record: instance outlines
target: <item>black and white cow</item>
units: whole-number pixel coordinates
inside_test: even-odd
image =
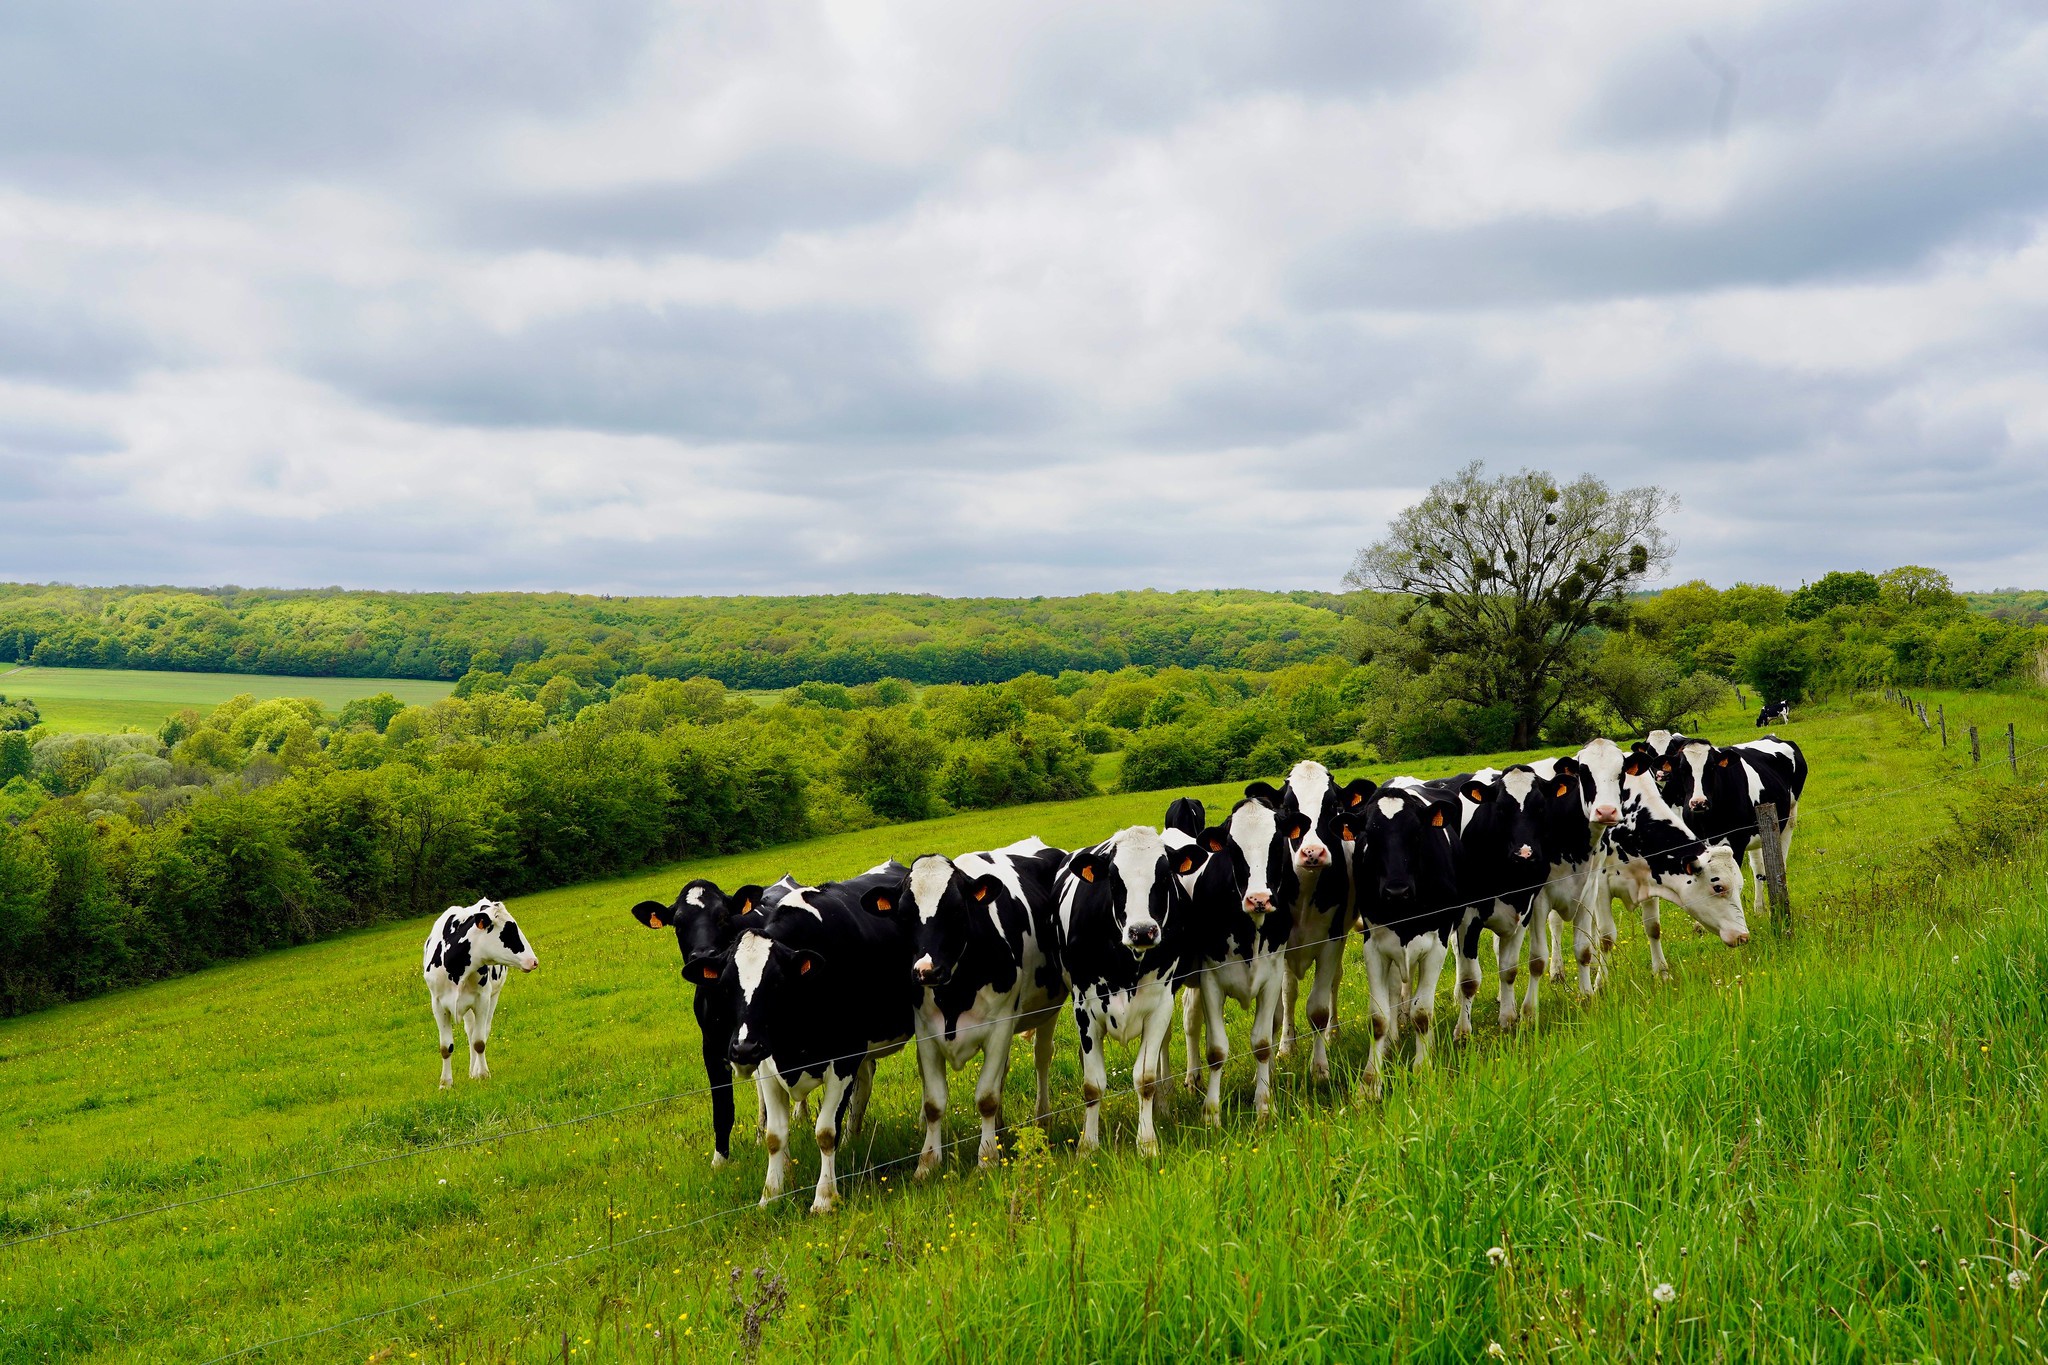
[[[1234,999],[1252,1011],[1250,1042],[1256,1065],[1253,1111],[1260,1119],[1269,1116],[1274,1036],[1284,996],[1286,947],[1291,926],[1295,887],[1292,853],[1311,821],[1304,812],[1281,813],[1264,800],[1248,797],[1238,802],[1221,826],[1201,831],[1200,840],[1210,856],[1195,875],[1191,889],[1191,944],[1185,956],[1188,989],[1183,1001],[1186,1084],[1192,1089],[1197,1082],[1197,1055],[1203,1055],[1208,1066],[1203,1118],[1213,1126],[1221,1123],[1221,1078],[1229,1050],[1223,1001]]]
[[[711,1163],[715,1169],[730,1160],[730,1137],[735,1114],[730,1046],[738,1021],[737,983],[727,968],[733,946],[744,929],[760,922],[766,894],[760,885],[741,886],[728,896],[712,881],[697,878],[685,884],[672,904],[645,900],[631,907],[632,916],[648,929],[672,928],[682,961],[682,974],[693,993],[693,1012],[700,1031],[701,1053],[711,1091],[714,1144]],[[796,886],[787,876],[774,887],[776,901]]]
[[[1732,948],[1747,943],[1749,936],[1743,911],[1741,867],[1726,841],[1704,842],[1667,803],[1657,785],[1657,761],[1644,748],[1627,755],[1623,774],[1624,819],[1604,836],[1605,859],[1602,877],[1595,879],[1596,913],[1602,916],[1603,942],[1612,942],[1611,896],[1618,895],[1639,910],[1649,944],[1654,974],[1670,974],[1661,943],[1660,901],[1680,906]]]
[[[1381,1095],[1383,1058],[1405,1022],[1416,1028],[1415,1069],[1429,1066],[1434,1003],[1443,964],[1465,909],[1458,873],[1459,807],[1457,795],[1446,796],[1413,782],[1379,788],[1352,817],[1355,836],[1354,863],[1358,913],[1364,924],[1364,956],[1370,984],[1373,1039],[1364,1075],[1367,1092],[1375,1100]],[[1473,797],[1482,802],[1491,799],[1491,788],[1474,783]]]
[[[483,898],[469,907],[450,907],[435,921],[423,948],[423,972],[440,1041],[442,1063],[440,1087],[451,1088],[455,1023],[463,1021],[471,1050],[469,1073],[472,1079],[489,1077],[486,1049],[502,987],[512,966],[529,973],[537,967],[537,957],[504,904]]]
[[[1543,760],[1530,765],[1555,793],[1569,767],[1576,769],[1574,793],[1556,795],[1552,874],[1541,899],[1547,910],[1548,967],[1557,980],[1564,980],[1567,957],[1563,951],[1563,927],[1571,927],[1580,994],[1591,994],[1596,985],[1597,965],[1615,944],[1615,932],[1610,909],[1598,893],[1606,884],[1604,836],[1621,823],[1623,810],[1622,782],[1627,755],[1615,741],[1602,737],[1593,739],[1568,759]],[[1582,843],[1568,835],[1569,808],[1575,797],[1589,837]]]
[[[1790,707],[1791,703],[1786,699],[1766,702],[1760,710],[1754,728],[1763,728],[1770,725],[1790,722],[1791,718]]]
[[[1795,743],[1775,736],[1721,748],[1705,740],[1689,740],[1659,762],[1662,794],[1673,808],[1682,812],[1692,831],[1706,841],[1725,840],[1738,860],[1746,859],[1756,887],[1756,908],[1761,909],[1765,874],[1759,851],[1751,847],[1756,831],[1756,806],[1767,803],[1776,809],[1784,848],[1788,854],[1808,770],[1806,759]]]
[[[1207,827],[1206,809],[1203,802],[1194,797],[1180,797],[1173,800],[1168,806],[1162,831],[1171,830],[1199,839]]]
[[[924,1179],[942,1165],[941,1129],[948,1098],[948,1068],[966,1066],[978,1052],[983,1058],[975,1092],[981,1124],[980,1163],[986,1167],[998,1160],[1002,1094],[1012,1040],[1019,1031],[1034,1031],[1038,1120],[1042,1125],[1051,1110],[1049,1076],[1056,1025],[1070,995],[1059,963],[1053,881],[1065,853],[1031,838],[992,852],[967,853],[954,860],[934,853],[916,858],[898,886],[868,891],[865,902],[875,909],[887,897],[911,920],[910,969],[920,989],[915,1018],[917,1055],[924,1096],[925,1139],[915,1174]]]
[[[1644,741],[1656,756],[1661,757],[1668,753],[1674,745],[1681,744],[1690,738],[1679,731],[1664,729],[1652,729],[1646,736]]]
[[[1309,821],[1290,849],[1296,884],[1288,949],[1280,1056],[1289,1055],[1297,1039],[1296,1008],[1302,982],[1312,968],[1316,977],[1307,1002],[1308,1023],[1313,1031],[1312,1070],[1318,1081],[1328,1079],[1327,1039],[1334,1030],[1346,939],[1355,913],[1351,893],[1349,861],[1345,855],[1347,818],[1359,812],[1373,784],[1363,778],[1340,788],[1322,764],[1307,759],[1294,766],[1281,790],[1259,781],[1246,786],[1244,795],[1270,803],[1285,817],[1300,812]]]
[[[858,877],[821,886],[797,886],[741,933],[730,956],[740,1006],[730,1054],[736,1070],[754,1077],[767,1116],[764,1144],[769,1154],[762,1205],[782,1195],[788,1167],[788,1135],[792,1103],[820,1091],[815,1131],[821,1159],[812,1212],[828,1212],[837,1200],[836,1151],[841,1132],[858,1127],[877,1060],[904,1047],[912,1038],[918,990],[910,969],[911,923],[889,895],[871,898],[870,893],[899,886],[908,870],[893,860]]]
[[[1190,931],[1187,882],[1206,859],[1206,848],[1174,831],[1174,845],[1150,827],[1130,827],[1097,845],[1068,854],[1057,875],[1061,963],[1069,980],[1080,1039],[1085,1117],[1078,1150],[1084,1156],[1100,1147],[1100,1104],[1108,1081],[1104,1051],[1108,1040],[1137,1044],[1132,1076],[1139,1099],[1138,1151],[1148,1156],[1157,1153],[1153,1100]]]

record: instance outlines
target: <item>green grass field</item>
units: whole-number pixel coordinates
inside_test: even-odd
[[[1069,846],[1160,815],[1167,795],[1117,796],[862,832],[534,896],[514,905],[542,964],[509,986],[492,1043],[493,1078],[437,1093],[439,1060],[417,968],[424,921],[399,924],[0,1024],[0,1241],[393,1153],[418,1156],[0,1250],[0,1361],[193,1361],[359,1319],[244,1360],[544,1361],[571,1359],[1094,1360],[1472,1360],[1732,1360],[2041,1360],[2044,1348],[2048,1039],[2048,855],[2034,838],[1938,879],[1918,872],[1954,807],[1978,822],[2024,807],[2044,760],[1978,772],[1893,707],[1850,704],[1803,711],[1790,729],[1814,763],[1792,869],[1800,932],[1731,951],[1666,914],[1672,981],[1650,980],[1641,928],[1625,918],[1608,988],[1588,1003],[1551,988],[1538,1029],[1504,1037],[1492,1024],[1490,964],[1472,1042],[1440,1045],[1433,1073],[1396,1072],[1381,1105],[1359,1098],[1361,971],[1348,974],[1334,1083],[1315,1087],[1300,1054],[1281,1065],[1274,1124],[1254,1125],[1239,1011],[1222,1133],[1205,1130],[1185,1089],[1165,1100],[1160,1160],[1135,1157],[1127,1054],[1112,1047],[1106,1153],[1075,1162],[1080,1090],[1071,1025],[1062,1029],[1048,1151],[973,1173],[971,1106],[954,1080],[951,1173],[924,1187],[907,1181],[919,1139],[914,1062],[906,1053],[883,1063],[868,1132],[842,1146],[842,1209],[807,1216],[816,1151],[799,1135],[792,1197],[757,1211],[763,1157],[743,1116],[732,1167],[712,1172],[702,1074],[671,935],[639,929],[626,907],[696,874],[737,881],[842,876],[887,855],[993,846],[1030,832]],[[2048,704],[2033,696],[1943,697],[1975,718],[2048,741]],[[1013,1122],[1028,1117],[1029,1065],[1014,1066],[1005,1104]],[[1746,719],[1727,715],[1716,736],[1745,737]]]
[[[0,694],[35,699],[45,727],[54,732],[118,733],[129,728],[155,732],[166,718],[185,707],[207,709],[243,692],[262,700],[279,697],[311,698],[336,711],[349,700],[388,691],[409,704],[428,705],[453,691],[450,683],[409,679],[345,678],[23,666],[0,671]]]

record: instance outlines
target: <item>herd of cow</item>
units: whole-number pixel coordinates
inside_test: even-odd
[[[1469,1035],[1484,930],[1496,937],[1501,1027],[1535,1020],[1545,972],[1564,973],[1562,934],[1569,927],[1581,992],[1596,990],[1614,940],[1613,897],[1641,910],[1654,972],[1665,973],[1659,903],[1677,904],[1731,947],[1748,942],[1743,865],[1761,877],[1751,845],[1759,803],[1775,806],[1788,848],[1808,768],[1798,745],[1775,736],[1727,747],[1661,730],[1629,749],[1599,738],[1572,755],[1448,778],[1337,781],[1317,762],[1298,763],[1280,788],[1256,781],[1217,824],[1193,798],[1172,801],[1162,829],[1127,827],[1094,846],[1063,852],[1032,837],[998,850],[888,862],[843,882],[722,888],[694,879],[671,904],[643,900],[631,912],[646,927],[674,930],[694,999],[713,1104],[714,1166],[729,1158],[735,1071],[754,1080],[768,1161],[763,1204],[784,1191],[791,1113],[817,1091],[815,1135],[821,1158],[813,1211],[836,1202],[835,1147],[862,1123],[878,1060],[914,1042],[924,1094],[920,1177],[940,1167],[949,1071],[982,1058],[975,1089],[982,1163],[997,1159],[1001,1098],[1013,1040],[1032,1037],[1040,1123],[1052,1111],[1049,1074],[1059,1018],[1070,1008],[1078,1028],[1085,1114],[1079,1151],[1100,1146],[1107,1043],[1133,1044],[1139,1151],[1157,1151],[1153,1101],[1177,998],[1183,1015],[1187,1085],[1202,1084],[1204,1119],[1219,1124],[1228,999],[1250,1010],[1256,1114],[1271,1112],[1272,1061],[1297,1045],[1297,1008],[1304,982],[1313,1074],[1326,1080],[1348,937],[1362,937],[1372,1032],[1363,1085],[1377,1099],[1385,1056],[1405,1027],[1414,1033],[1413,1065],[1428,1065],[1438,978],[1451,951],[1458,956],[1458,1039]],[[429,935],[424,963],[449,1086],[455,1021],[467,1018],[472,1078],[489,1074],[484,1054],[499,993],[511,966],[532,971],[537,957],[503,904],[486,901],[446,911]],[[1527,942],[1529,980],[1519,1004],[1514,989]]]

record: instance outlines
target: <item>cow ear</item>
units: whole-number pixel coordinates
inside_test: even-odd
[[[1724,756],[1718,761],[1718,766],[1725,768],[1729,766],[1730,760],[1729,758]]]
[[[646,927],[657,929],[667,927],[671,910],[669,906],[653,900],[644,900],[633,906],[630,913]]]
[[[1208,850],[1199,843],[1169,848],[1167,852],[1176,876],[1184,876],[1195,872],[1208,859]]]
[[[1561,779],[1569,777],[1576,777],[1582,773],[1584,767],[1572,756],[1562,756],[1554,760],[1553,767],[1555,776]]]
[[[1645,766],[1643,754],[1632,750],[1624,760],[1624,771],[1626,775],[1633,776],[1642,775],[1645,771]]]
[[[757,884],[748,884],[737,888],[727,900],[728,909],[734,916],[743,916],[756,912],[762,904],[764,893],[763,888]]]
[[[1496,791],[1492,784],[1474,779],[1468,782],[1459,790],[1462,797],[1476,805],[1482,805],[1494,798]]]
[[[479,912],[469,920],[470,927],[477,929],[490,929],[492,922],[492,916],[487,912]]]
[[[885,915],[893,912],[902,899],[900,884],[880,886],[872,888],[863,895],[861,902],[864,909],[871,913]]]
[[[1212,853],[1219,853],[1225,850],[1227,842],[1227,832],[1225,827],[1215,826],[1204,830],[1199,839],[1200,843]]]
[[[998,888],[1002,886],[1001,880],[993,874],[983,874],[975,879],[970,885],[969,892],[970,897],[974,902],[985,904]]]
[[[1445,812],[1441,805],[1433,808],[1430,822],[1433,828],[1442,828],[1446,825]]]
[[[1305,813],[1297,812],[1285,828],[1286,837],[1291,841],[1300,841],[1313,827],[1313,820]]]
[[[1345,794],[1344,803],[1346,809],[1358,809],[1377,789],[1377,785],[1370,779],[1361,777],[1353,780],[1342,789]]]
[[[1281,794],[1271,784],[1264,781],[1253,781],[1244,788],[1244,796],[1272,804],[1279,804]]]
[[[1095,882],[1101,869],[1099,857],[1092,853],[1080,853],[1074,855],[1071,865],[1073,872],[1083,880],[1091,884]]]
[[[797,975],[807,975],[816,967],[823,967],[826,963],[826,959],[815,951],[807,949],[799,949],[793,954]]]

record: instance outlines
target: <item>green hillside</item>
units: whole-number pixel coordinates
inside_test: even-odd
[[[167,717],[184,708],[208,709],[244,692],[263,700],[280,697],[311,698],[336,711],[351,700],[388,691],[408,704],[427,705],[449,694],[453,684],[413,679],[301,677],[297,676],[35,666],[20,666],[0,671],[0,694],[34,699],[47,729],[59,733],[116,733],[129,728],[155,732]]]
[[[1674,981],[1650,980],[1639,926],[1624,921],[1610,988],[1587,1004],[1554,987],[1537,1030],[1503,1038],[1492,1023],[1490,966],[1474,1041],[1440,1047],[1437,1073],[1397,1077],[1383,1106],[1362,1102],[1353,1081],[1363,1045],[1355,949],[1331,1087],[1309,1085],[1302,1055],[1282,1065],[1276,1124],[1254,1127],[1239,1011],[1223,1131],[1209,1134],[1185,1091],[1167,1101],[1160,1161],[1135,1161],[1125,1053],[1112,1048],[1111,1150],[1090,1164],[1070,1159],[1080,1097],[1071,1026],[1062,1027],[1049,1151],[979,1175],[957,1165],[937,1185],[904,1189],[919,1139],[914,1065],[907,1054],[883,1063],[870,1132],[842,1147],[845,1206],[829,1220],[803,1214],[817,1161],[807,1135],[796,1139],[796,1197],[756,1210],[763,1158],[743,1121],[732,1167],[713,1173],[696,1042],[670,936],[639,929],[626,907],[696,874],[737,881],[842,876],[887,855],[993,846],[1030,832],[1068,846],[1159,815],[1166,795],[1115,796],[871,830],[532,896],[514,904],[542,966],[509,986],[492,1046],[493,1078],[444,1093],[417,963],[425,921],[395,924],[0,1024],[0,1069],[12,1113],[0,1132],[0,1229],[11,1238],[395,1153],[418,1156],[0,1250],[0,1360],[193,1361],[369,1315],[257,1359],[529,1361],[572,1359],[749,1359],[748,1304],[765,1354],[851,1361],[985,1359],[1476,1359],[1497,1342],[1508,1358],[2036,1359],[2042,1337],[2043,1079],[2048,1027],[2048,907],[2043,901],[2041,755],[2029,754],[2020,784],[1877,702],[1805,710],[1790,729],[1814,762],[1792,873],[1800,933],[1733,952],[1665,916]],[[2048,704],[1996,694],[1944,697],[1952,721],[1967,714],[2048,741]],[[1027,1117],[1029,1066],[1012,1066],[1007,1115]],[[973,1141],[957,1077],[947,1138]]]

